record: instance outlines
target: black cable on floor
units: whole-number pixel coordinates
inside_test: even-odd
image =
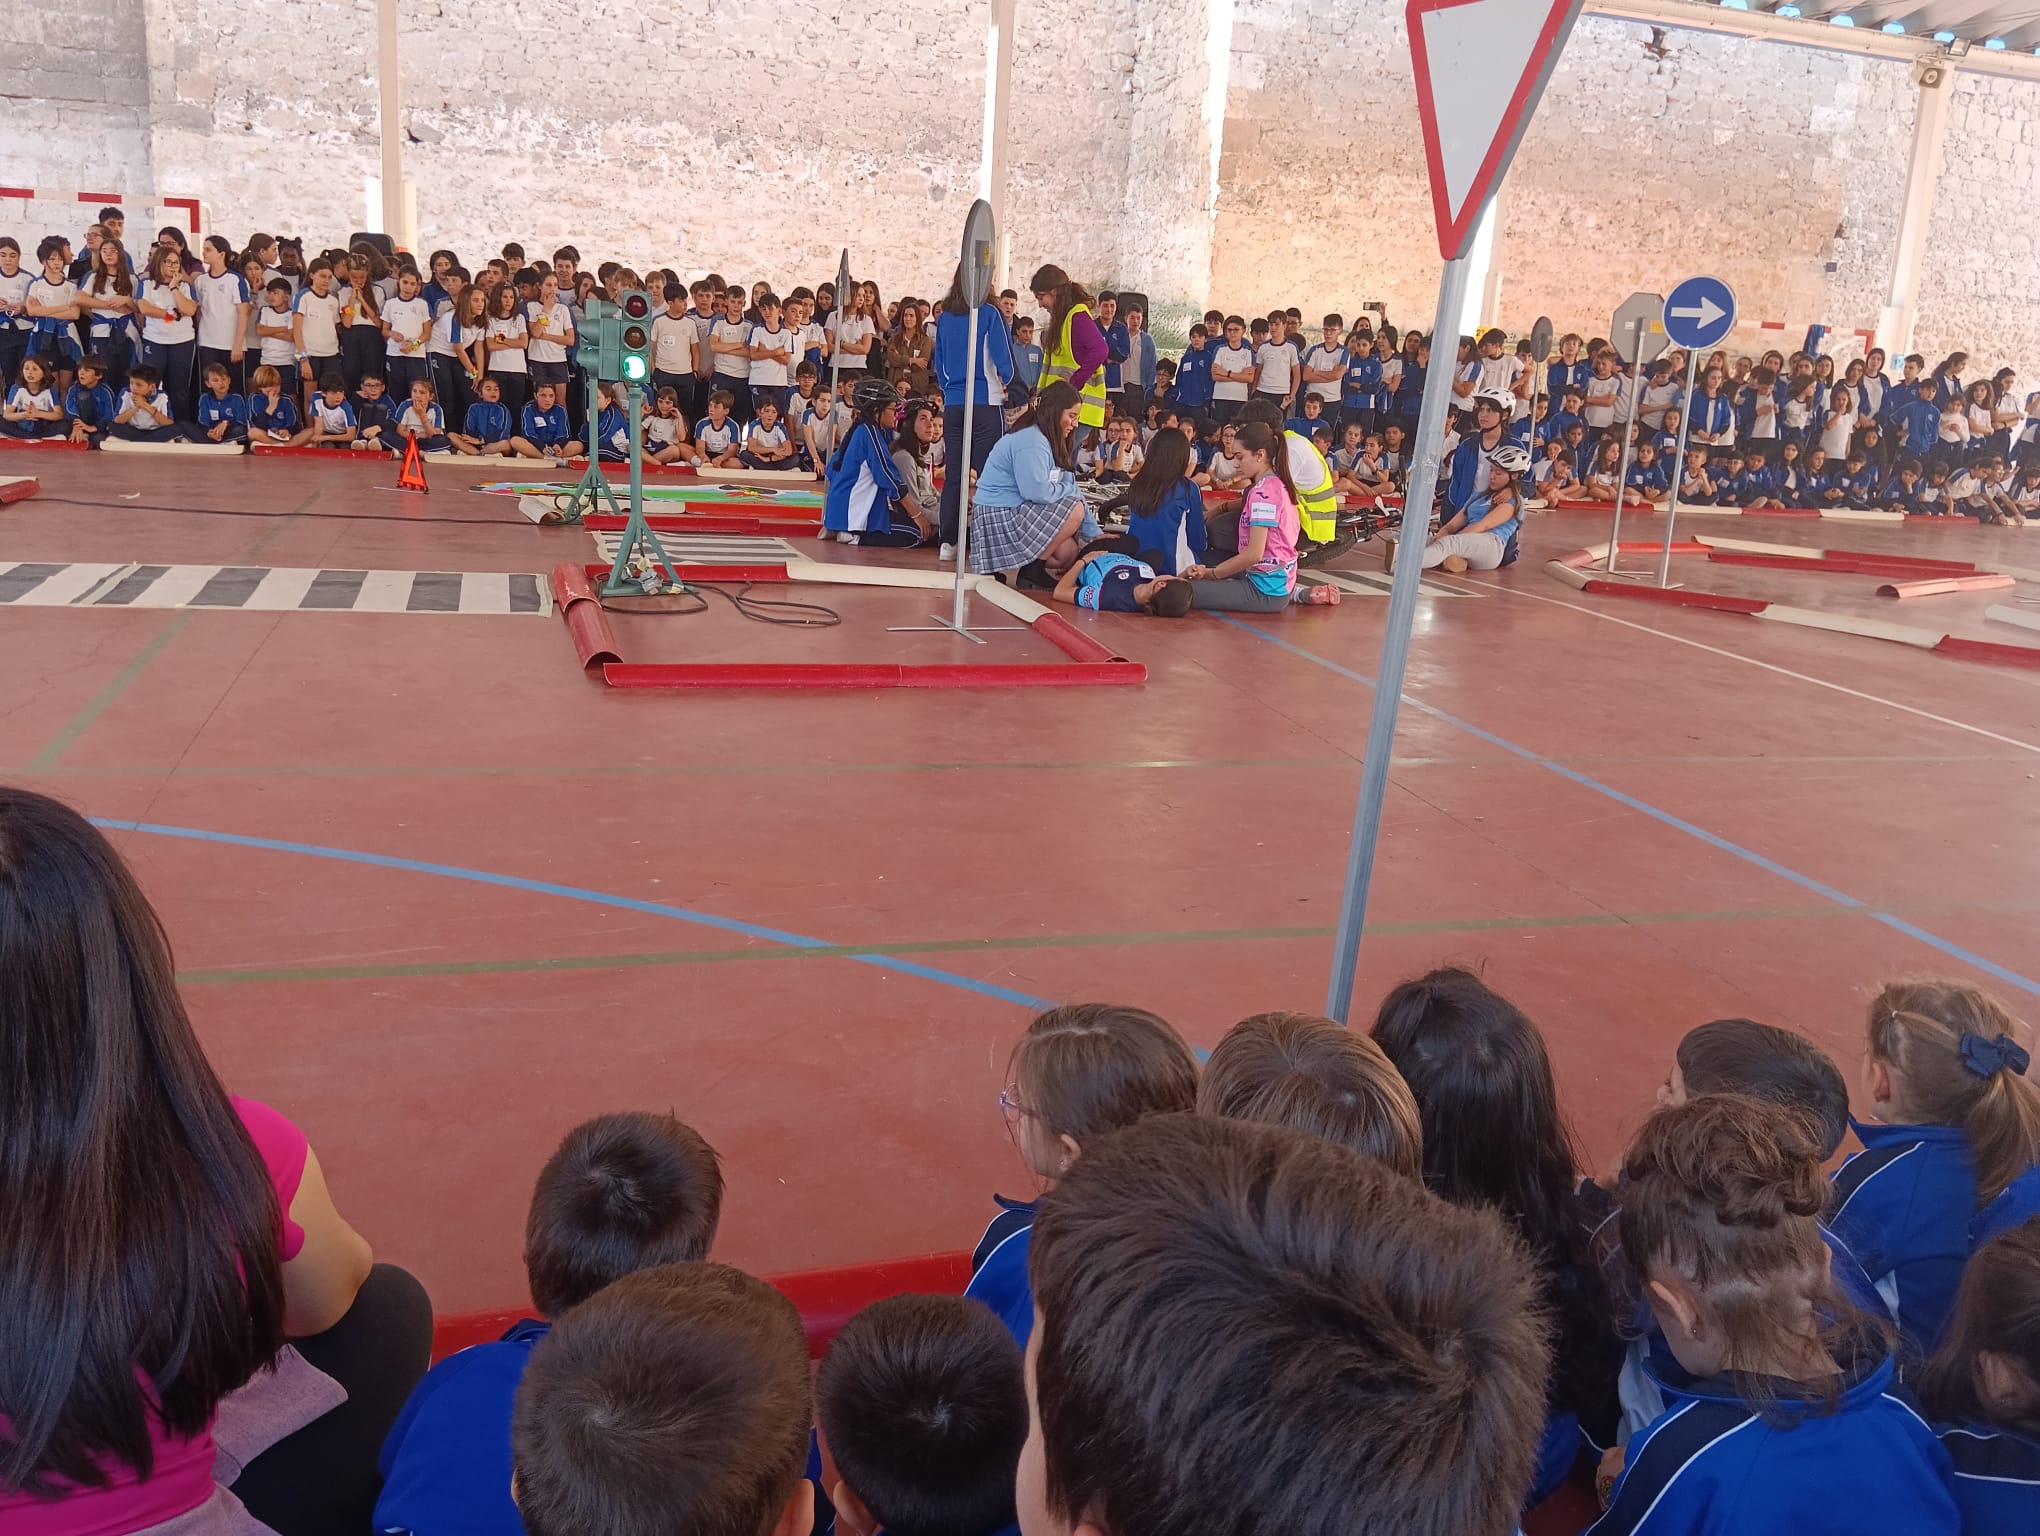
[[[676,607],[624,606],[614,599],[600,599],[600,604],[605,610],[628,614],[661,614],[688,616],[707,611],[706,593],[730,600],[740,617],[776,626],[819,628],[833,627],[842,623],[841,614],[823,605],[793,600],[748,597],[755,583],[745,582],[733,593],[704,582],[692,581],[681,591],[647,594],[642,598],[625,598],[622,602],[650,604],[666,598],[694,599],[692,606]]]

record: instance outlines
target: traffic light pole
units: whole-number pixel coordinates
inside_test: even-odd
[[[587,467],[569,493],[561,521],[569,524],[582,522],[585,513],[599,511],[605,498],[611,514],[624,515],[613,488],[601,467],[595,433],[599,415],[600,389],[599,365],[584,370],[587,392],[586,436]]]
[[[630,577],[630,565],[639,552],[667,582],[666,591],[686,590],[669,558],[645,519],[642,475],[643,451],[642,406],[644,389],[637,381],[626,382],[629,438],[629,515],[607,582],[602,589],[601,596],[648,596],[647,588]],[[589,451],[593,470],[600,448],[593,439],[594,424],[591,417]]]

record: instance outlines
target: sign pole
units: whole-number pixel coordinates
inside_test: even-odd
[[[951,628],[973,639],[965,625],[965,614],[969,565],[968,536],[973,489],[971,475],[971,441],[974,422],[974,402],[979,346],[979,303],[968,290],[964,298],[970,306],[967,323],[968,355],[966,365],[962,418],[961,440],[954,458],[946,459],[946,474],[962,476],[958,489],[959,511],[956,550],[956,576]]]
[[[847,247],[842,249],[836,281],[834,311],[829,320],[835,326],[835,335],[830,347],[831,368],[829,414],[832,459],[837,445],[837,413],[840,397],[841,349],[845,311],[845,294],[852,281]],[[816,466],[818,472],[826,472],[826,465]]]
[[[1325,1011],[1328,1017],[1347,1024],[1380,827],[1391,757],[1422,572],[1422,558],[1440,463],[1453,369],[1433,364],[1425,380],[1414,450],[1405,490],[1403,521],[1372,705]],[[1434,337],[1453,334],[1467,292],[1470,262],[1462,256],[1445,261],[1433,331]],[[1418,543],[1412,548],[1408,539],[1414,527]]]
[[[1628,414],[1624,427],[1616,496],[1609,546],[1606,558],[1606,569],[1609,574],[1616,574],[1616,563],[1619,547],[1619,536],[1626,489],[1626,473],[1629,465],[1637,405],[1641,390],[1641,362],[1633,365],[1630,383]],[[1600,456],[1597,443],[1596,457]]]
[[[1685,408],[1681,410],[1680,429],[1674,467],[1670,479],[1670,498],[1667,505],[1667,518],[1658,580],[1661,588],[1668,586],[1669,565],[1674,536],[1673,528],[1679,504],[1680,487],[1691,420],[1690,407],[1695,386],[1699,348],[1690,349],[1684,396]]]

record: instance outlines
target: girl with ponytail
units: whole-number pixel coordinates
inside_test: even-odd
[[[2039,1198],[2040,1093],[2025,1075],[2030,1062],[2028,1033],[1996,998],[1972,986],[1926,981],[1889,984],[1871,1004],[1862,1086],[1876,1112],[1875,1123],[1851,1122],[1865,1149],[1836,1172],[1832,1223],[1860,1254],[1896,1314],[1905,1343],[1922,1355],[1939,1345],[1977,1228],[2007,1226],[2018,1202]]]
[[[1947,1481],[1947,1457],[1932,1431],[1894,1390],[1894,1366],[1885,1325],[1851,1306],[1834,1287],[1819,1219],[1828,1197],[1816,1125],[1786,1108],[1737,1095],[1716,1093],[1659,1110],[1642,1128],[1625,1159],[1617,1228],[1621,1256],[1665,1339],[1649,1366],[1667,1400],[1667,1410],[1627,1444],[1623,1469],[1590,1536],[1676,1531],[1685,1536],[1783,1536],[1814,1531],[1904,1531],[1910,1536],[1954,1536],[1962,1527]]]
[[[1297,543],[1302,526],[1281,431],[1260,421],[1244,421],[1234,432],[1240,463],[1254,481],[1244,497],[1239,520],[1237,553],[1215,565],[1194,564],[1183,573],[1192,583],[1193,607],[1223,611],[1280,612],[1292,602],[1337,604],[1341,591],[1331,583],[1299,588]]]

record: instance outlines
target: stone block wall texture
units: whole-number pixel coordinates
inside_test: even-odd
[[[896,0],[589,0],[563,13],[464,0],[405,0],[401,19],[407,174],[418,190],[419,242],[480,258],[513,237],[538,250],[572,239],[591,255],[789,284],[832,274],[839,248],[886,293],[940,294],[977,181],[986,0],[930,8]],[[1216,303],[1245,312],[1293,302],[1312,312],[1380,299],[1397,322],[1429,326],[1439,268],[1399,3],[1368,0],[1018,0],[1006,234],[1016,287],[1042,262],[1149,293],[1161,321]],[[1497,231],[1501,319],[1519,329],[1535,313],[1595,335],[1624,296],[1709,269],[1736,285],[1745,316],[1840,327],[1874,326],[1887,282],[1914,109],[1907,66],[1585,17],[1578,27],[1504,191]],[[20,4],[0,10],[0,184],[97,181],[203,198],[231,236],[259,227],[337,239],[363,224],[366,181],[379,173],[374,0],[76,0],[57,11]],[[2040,235],[2040,85],[1958,75],[1915,341],[1929,354],[1965,344],[2040,384],[2040,294],[2027,279]],[[1746,330],[1738,347],[1782,339]]]

